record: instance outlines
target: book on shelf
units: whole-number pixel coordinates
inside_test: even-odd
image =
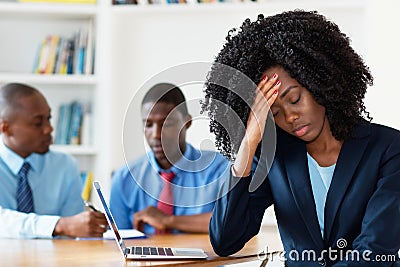
[[[63,103],[58,109],[58,117],[56,120],[56,125],[54,131],[54,138],[53,143],[56,144],[61,144],[61,135],[62,129],[61,120],[63,119],[65,111],[65,106]]]
[[[33,68],[32,72],[34,73],[38,73],[38,69],[40,57],[42,47],[42,43],[40,43],[37,47],[34,61]]]
[[[68,138],[69,144],[76,145],[80,144],[81,143],[80,139],[81,135],[80,131],[81,131],[83,113],[82,110],[82,106],[79,102],[75,101],[72,103],[71,112],[71,118]]]
[[[71,53],[70,40],[66,38],[61,38],[58,53],[58,57],[56,62],[55,67],[54,73],[61,74],[67,74],[68,72],[68,60],[70,56]]]
[[[59,49],[60,37],[57,35],[52,35],[51,37],[47,62],[46,66],[45,73],[48,74],[54,73],[54,69],[56,61],[60,52]]]
[[[19,0],[19,2],[24,3],[55,3],[72,4],[96,4],[97,1],[95,0]]]
[[[50,50],[51,36],[46,36],[43,40],[38,50],[37,54],[36,66],[35,64],[33,73],[43,74],[46,72],[46,68],[50,55]]]
[[[93,74],[94,56],[94,28],[93,23],[94,25],[93,19],[91,19],[89,25],[86,41],[86,53],[84,63],[84,73],[87,74]]]
[[[84,70],[85,56],[87,48],[87,32],[83,30],[82,29],[79,33],[79,36],[76,43],[74,43],[78,45],[76,47],[77,49],[76,54],[77,52],[76,59],[76,63],[74,66],[74,74],[84,74]]]
[[[82,191],[81,195],[83,200],[85,201],[89,201],[90,198],[92,185],[93,181],[93,172],[89,171],[82,171],[81,173],[82,187]]]
[[[138,0],[112,0],[112,4],[115,5],[120,5],[135,4],[135,5],[138,4]]]
[[[131,4],[144,5],[149,5],[170,4],[202,4],[207,3],[205,4],[218,3],[234,3],[255,2],[263,2],[268,0],[112,0],[112,4],[115,5],[127,5]]]
[[[83,104],[78,101],[73,101],[69,103],[64,103],[60,105],[57,123],[56,122],[55,144],[66,145],[74,145],[89,144],[90,140],[90,136],[88,136],[90,129],[85,129],[91,126],[86,125],[88,118],[87,111],[84,110]]]
[[[58,122],[60,126],[57,126],[57,129],[60,129],[60,132],[57,133],[56,138],[56,144],[61,144],[66,145],[64,144],[69,144],[69,136],[68,136],[71,123],[72,111],[72,104],[70,103],[65,103],[67,104],[62,104],[60,108],[60,115],[59,120]]]
[[[72,37],[68,37],[60,36],[55,34],[46,36],[38,47],[34,62],[33,73],[42,74],[84,74],[88,75],[93,74],[94,58],[94,39],[93,20],[90,20],[89,27],[88,29],[81,29],[74,33]]]

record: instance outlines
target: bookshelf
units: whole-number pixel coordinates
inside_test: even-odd
[[[71,154],[77,159],[81,171],[93,171],[95,179],[99,180],[108,187],[111,170],[107,160],[107,152],[108,146],[107,132],[104,128],[107,124],[107,92],[105,91],[108,87],[107,78],[99,79],[104,73],[101,62],[106,62],[106,57],[102,51],[108,46],[97,44],[105,35],[99,27],[107,24],[101,20],[108,18],[104,11],[108,3],[104,1],[96,4],[35,3],[11,2],[0,2],[0,32],[3,37],[0,46],[0,54],[2,59],[0,63],[0,84],[11,82],[20,82],[29,84],[39,89],[46,97],[52,110],[53,138],[56,133],[59,106],[63,103],[77,100],[90,106],[92,116],[90,128],[91,136],[89,144],[81,145],[51,145],[52,149]],[[94,44],[94,74],[33,74],[34,63],[40,42],[48,35],[57,35],[68,38],[79,30],[89,30],[89,26],[93,28]]]
[[[97,12],[97,6],[95,5],[64,4],[58,3],[30,3],[8,2],[0,2],[0,12],[2,16],[6,16],[10,17],[14,16],[27,18],[28,17],[45,17],[57,19],[61,19],[65,18],[69,19],[78,18],[86,18],[89,16],[96,16]]]

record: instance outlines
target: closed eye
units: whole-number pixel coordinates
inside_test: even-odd
[[[300,96],[294,101],[290,103],[295,104],[299,102],[300,100]]]

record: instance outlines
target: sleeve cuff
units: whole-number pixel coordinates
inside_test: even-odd
[[[60,216],[59,216],[40,215],[37,221],[36,227],[38,228],[36,230],[37,238],[52,238],[55,227],[58,222],[60,218]]]
[[[236,178],[247,178],[251,176],[251,173],[247,174],[249,175],[243,176],[238,176],[234,168],[234,164],[232,164],[231,167],[231,175]]]

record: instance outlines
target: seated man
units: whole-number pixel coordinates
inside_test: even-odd
[[[144,133],[151,151],[127,166],[124,166],[113,174],[110,202],[110,207],[118,227],[124,229],[135,228],[149,234],[175,231],[208,233],[208,227],[214,203],[217,198],[222,179],[217,179],[229,171],[229,162],[220,154],[210,151],[199,151],[186,142],[186,132],[191,124],[191,117],[188,113],[184,95],[179,88],[172,84],[162,83],[154,86],[146,93],[141,105],[141,113],[144,126]]]
[[[51,110],[44,96],[37,90],[24,84],[12,83],[3,86],[0,90],[0,127],[2,140],[0,146],[0,238],[49,238],[60,235],[74,237],[101,237],[106,230],[107,222],[103,213],[91,211],[84,211],[84,205],[81,194],[80,174],[76,163],[71,156],[62,153],[49,150],[52,139],[51,133],[53,129],[50,124]]]

